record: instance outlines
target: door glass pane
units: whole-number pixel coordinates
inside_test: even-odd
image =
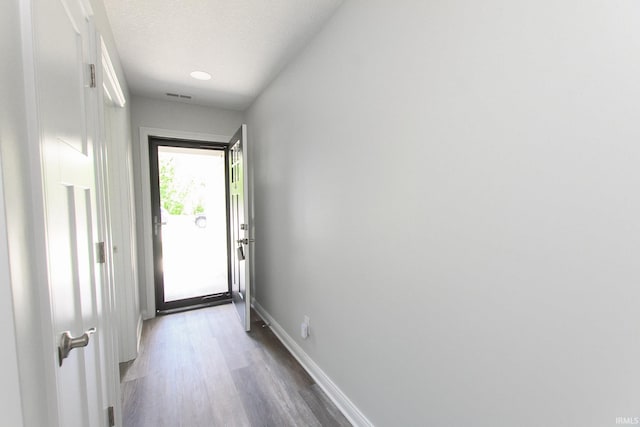
[[[161,209],[163,270],[165,302],[228,292],[227,230],[225,175],[225,159],[223,151],[191,148],[183,148],[160,146],[158,150],[158,162]]]

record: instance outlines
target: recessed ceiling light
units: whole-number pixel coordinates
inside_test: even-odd
[[[190,73],[191,77],[192,77],[199,80],[209,80],[213,77],[208,73],[203,71],[194,71]]]

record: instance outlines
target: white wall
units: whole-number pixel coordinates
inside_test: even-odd
[[[256,217],[256,289],[258,302],[295,338],[304,314],[311,317],[312,336],[299,344],[376,426],[470,425],[479,426],[614,426],[616,416],[640,417],[640,263],[640,191],[640,1],[562,0],[421,1],[349,0],[303,53],[284,70],[246,114],[254,149]]]
[[[134,147],[133,154],[136,202],[137,222],[138,260],[139,265],[140,303],[144,319],[155,317],[155,306],[153,286],[153,263],[151,249],[149,244],[151,229],[151,217],[143,214],[147,210],[150,197],[148,181],[148,141],[140,141],[140,128],[149,128],[163,131],[155,132],[159,136],[171,134],[191,134],[195,136],[212,135],[218,135],[231,137],[243,122],[243,113],[237,111],[227,110],[171,101],[164,101],[144,97],[134,96],[131,100],[131,117]]]

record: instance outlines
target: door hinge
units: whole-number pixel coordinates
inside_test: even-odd
[[[96,86],[96,69],[95,64],[89,64],[90,74],[90,88],[95,88]]]
[[[101,264],[106,263],[105,242],[100,242],[96,243],[96,248],[97,258],[96,262]]]
[[[115,425],[115,417],[114,408],[115,407],[111,406],[109,407],[108,407],[107,411],[109,427],[114,427]]]

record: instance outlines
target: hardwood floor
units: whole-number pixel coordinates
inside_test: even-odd
[[[144,323],[140,356],[134,361],[121,365],[121,385],[123,397],[123,420],[126,427],[274,426],[351,426],[347,420],[273,334],[255,313],[251,333],[244,333],[233,307],[230,304],[158,317]]]

